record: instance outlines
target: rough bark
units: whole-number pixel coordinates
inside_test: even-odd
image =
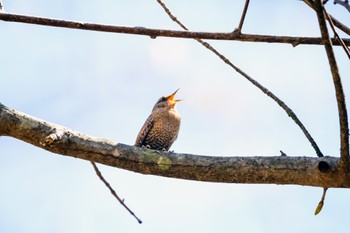
[[[54,153],[78,158],[140,173],[192,180],[212,182],[263,184],[288,184],[327,187],[350,187],[350,176],[341,172],[336,168],[340,158],[332,157],[314,158],[310,157],[268,156],[236,156],[232,157],[218,156],[204,156],[181,153],[165,152],[130,146],[105,139],[97,138],[83,134],[61,126],[41,120],[19,112],[0,104],[0,135],[13,137]]]

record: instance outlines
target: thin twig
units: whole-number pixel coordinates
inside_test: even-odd
[[[238,28],[236,30],[240,33],[241,33],[244,22],[245,17],[248,9],[249,3],[250,0],[246,0],[244,8],[242,14]]]
[[[0,1],[0,11],[3,11],[4,10],[4,6],[1,0]]]
[[[338,108],[340,127],[340,149],[341,157],[339,165],[341,170],[345,173],[347,173],[349,168],[349,134],[348,119],[345,98],[340,76],[332,45],[329,35],[327,27],[326,22],[323,5],[321,0],[316,0],[314,6],[315,11],[316,11],[320,29],[323,40],[329,63],[333,79],[335,89]]]
[[[341,1],[343,0],[334,0],[334,4],[338,4],[343,6],[344,8],[345,6],[345,10],[346,8],[349,12],[350,14],[350,8],[349,1],[347,0]]]
[[[309,141],[316,152],[317,156],[324,157],[318,146],[310,134],[302,123],[293,111],[280,99],[270,91],[243,71],[232,63],[232,62],[219,52],[213,47],[208,43],[201,39],[195,38],[200,43],[205,47],[215,54],[223,61],[244,77],[250,82],[264,93],[275,101],[278,105],[284,109],[288,116],[292,118],[296,124],[300,127],[306,137]],[[181,26],[185,31],[189,29],[174,16],[166,5],[160,0],[156,0],[162,7],[172,20]]]
[[[111,186],[105,179],[102,175],[98,168],[94,162],[90,161],[97,175],[100,179],[106,186],[111,192],[114,197],[119,201],[121,205],[125,207],[128,212],[141,224],[142,222],[143,221],[139,219],[129,207],[125,204],[124,200],[119,197]]]
[[[339,35],[336,30],[333,22],[325,8],[324,9],[324,13],[326,17],[326,18],[330,24],[331,28],[332,29],[335,36],[338,40],[343,48],[349,59],[350,59],[350,51],[348,47],[347,47],[342,39]]]
[[[350,36],[350,28],[345,25],[331,15],[329,15],[333,22],[335,26],[341,30],[345,33]],[[314,5],[314,1],[312,0],[303,0],[303,2],[307,4],[307,5],[315,10]],[[334,42],[333,45],[335,45]]]
[[[180,31],[172,30],[156,29],[141,27],[132,27],[112,25],[101,24],[73,21],[39,17],[0,12],[0,20],[6,21],[41,25],[46,26],[50,26],[84,30],[97,31],[114,33],[131,34],[148,36],[152,38],[161,37],[192,38],[198,38],[214,40],[226,40],[250,42],[282,43],[290,44],[294,46],[302,44],[307,44],[322,45],[322,39],[314,37],[301,37],[285,36],[263,35],[232,33],[204,32]],[[350,39],[343,39],[346,44],[350,46]],[[335,40],[332,42],[336,45],[339,45],[339,41]]]

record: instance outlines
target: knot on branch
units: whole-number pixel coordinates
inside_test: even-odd
[[[50,133],[49,135],[45,137],[44,142],[41,144],[44,146],[50,146],[54,144],[55,143],[62,141],[64,137],[69,137],[69,132],[65,131],[64,129],[60,129],[54,128]]]
[[[327,158],[328,157],[322,157],[324,158],[320,159],[317,165],[317,170],[318,168],[319,172],[324,173],[329,173],[335,171],[337,167],[337,165],[334,161]]]
[[[330,170],[330,166],[328,162],[324,161],[320,161],[318,164],[318,170],[323,173],[325,173],[329,171]]]

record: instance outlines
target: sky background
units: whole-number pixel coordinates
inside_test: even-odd
[[[301,131],[278,105],[211,53],[192,39],[163,38],[84,31],[4,22],[0,21],[1,54],[0,59],[0,102],[10,108],[98,137],[106,138],[126,144],[133,144],[137,134],[158,98],[180,88],[177,97],[184,100],[176,106],[182,117],[180,134],[172,149],[176,152],[218,156],[280,156],[280,149],[290,156],[316,156],[313,149]],[[204,232],[316,232],[339,232],[349,228],[350,190],[332,189],[328,191],[324,208],[318,216],[312,215],[323,193],[321,188],[295,186],[223,184],[190,181],[139,174],[115,168],[99,165],[101,171],[117,192],[144,223],[139,225],[114,198],[96,176],[89,162],[48,152],[12,138],[0,137],[0,232],[52,233],[61,232]],[[339,156],[339,128],[334,89],[324,48],[316,46],[256,43],[229,41],[209,41],[234,63],[274,93],[293,109],[305,125],[325,155]],[[7,12],[90,22],[180,30],[155,1],[10,0],[3,0]],[[319,36],[316,14],[301,1],[285,1],[251,1],[243,29],[244,33],[303,36]],[[197,31],[230,32],[237,27],[245,1],[208,1],[169,0],[165,2],[176,16],[191,29]],[[335,48],[345,92],[350,89],[350,71],[349,60],[340,48]],[[334,16],[345,23],[350,21],[350,14],[342,7],[333,5],[331,0],[326,6]]]

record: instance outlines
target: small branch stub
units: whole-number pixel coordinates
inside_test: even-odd
[[[64,130],[61,129],[61,130],[54,129],[52,133],[46,137],[44,141],[45,141],[45,145],[52,145],[54,143],[59,141],[63,138],[64,134]]]

